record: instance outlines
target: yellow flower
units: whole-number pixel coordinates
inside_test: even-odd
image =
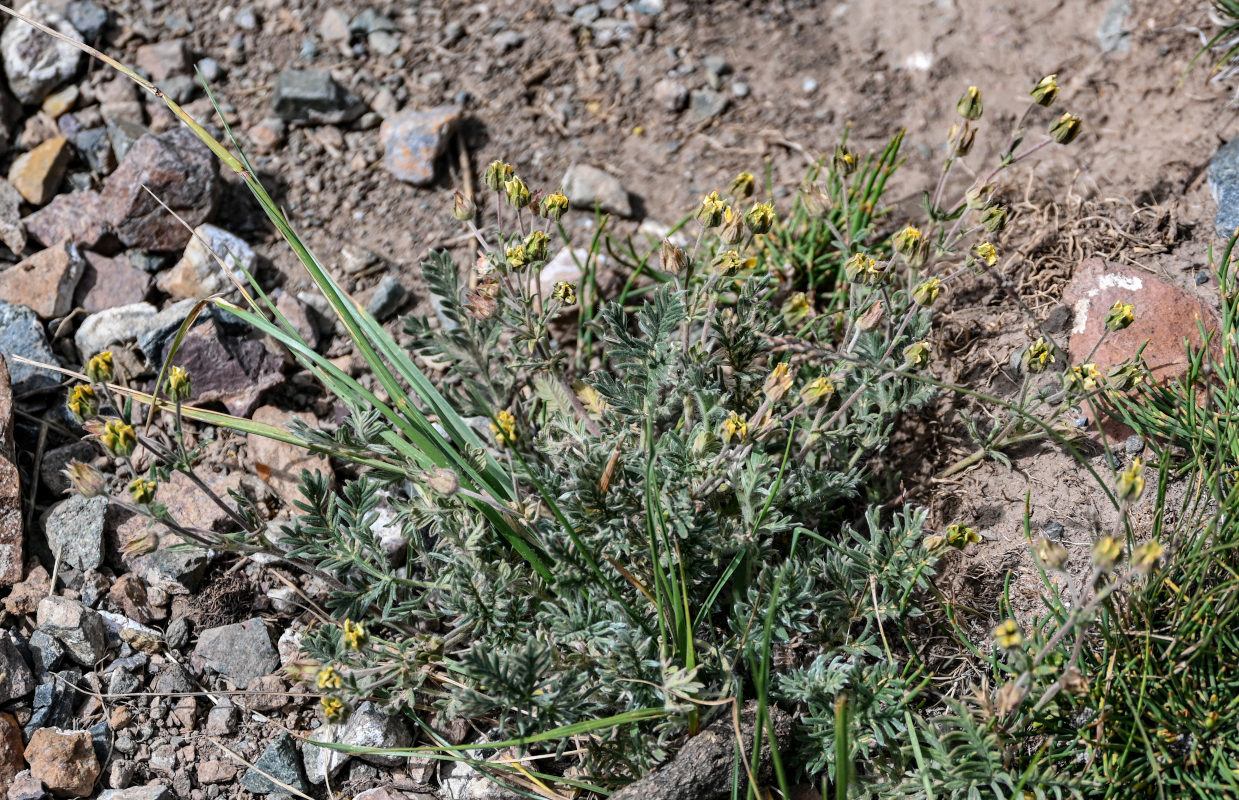
[[[1041,566],[1047,569],[1062,570],[1068,559],[1068,552],[1062,545],[1041,537],[1035,544],[1034,554]]]
[[[705,228],[712,228],[718,226],[722,221],[727,205],[715,191],[704,197],[697,214],[697,219]]]
[[[903,257],[908,258],[915,254],[923,239],[923,234],[921,230],[911,225],[908,225],[894,236],[892,242],[893,249]]]
[[[497,413],[495,420],[490,426],[497,442],[501,445],[510,445],[516,440],[516,420],[513,414],[505,409]]]
[[[559,220],[567,210],[569,205],[569,201],[567,197],[560,192],[555,192],[545,197],[541,203],[541,213],[543,217],[552,220]]]
[[[1049,134],[1054,141],[1064,145],[1068,144],[1077,137],[1081,129],[1081,118],[1069,113],[1064,113],[1053,121],[1049,128]]]
[[[806,320],[812,310],[807,295],[803,292],[797,292],[789,297],[782,305],[781,312],[788,325],[795,326]]]
[[[318,671],[315,682],[318,690],[340,689],[342,685],[342,678],[333,666],[329,665]]]
[[[792,383],[792,376],[787,362],[780,362],[773,369],[766,379],[763,389],[766,398],[772,402],[776,402],[784,396],[790,388]]]
[[[182,401],[188,399],[191,393],[191,381],[189,372],[181,366],[173,366],[170,371],[168,379],[168,391],[169,395],[173,401]]]
[[[835,387],[831,380],[823,376],[815,379],[804,386],[800,392],[800,399],[809,407],[828,400],[835,393]]]
[[[1022,644],[1022,634],[1018,625],[1014,620],[1008,619],[998,625],[993,632],[993,637],[997,646],[1005,650],[1012,650],[1020,648]]]
[[[360,650],[367,641],[368,637],[363,624],[346,619],[343,624],[342,633],[343,640],[348,647],[355,650]]]
[[[1145,481],[1143,474],[1143,466],[1140,458],[1136,457],[1132,459],[1130,466],[1119,474],[1116,487],[1119,500],[1134,501],[1140,497],[1144,489]]]
[[[512,268],[519,269],[528,265],[532,260],[523,245],[515,245],[505,249],[504,254],[509,264]]]
[[[921,341],[904,348],[903,352],[905,359],[905,363],[912,368],[922,368],[929,364],[931,352],[931,345],[925,341]]]
[[[751,173],[745,172],[740,172],[733,181],[730,188],[731,194],[737,197],[749,197],[753,194],[755,187],[755,178]]]
[[[946,528],[946,543],[950,546],[962,550],[969,544],[982,542],[982,538],[978,532],[970,526],[959,524],[952,524]]]
[[[1103,571],[1110,572],[1122,557],[1123,549],[1122,543],[1116,536],[1104,536],[1094,544],[1092,554],[1093,563]]]
[[[965,119],[974,121],[980,118],[983,112],[983,106],[981,93],[976,86],[969,86],[964,94],[957,103],[957,112]]]
[[[1142,571],[1146,573],[1152,570],[1160,559],[1163,553],[1163,549],[1160,543],[1154,540],[1151,540],[1134,549],[1132,556],[1132,564]]]
[[[555,284],[552,296],[566,306],[574,305],[577,301],[576,291],[573,285],[569,283],[560,281]]]
[[[924,281],[914,288],[912,293],[913,299],[917,304],[926,307],[932,306],[936,301],[939,295],[941,288],[941,279],[933,278]]]
[[[725,443],[729,443],[734,439],[738,441],[743,441],[747,434],[748,430],[747,422],[735,412],[731,411],[722,426],[722,437]]]
[[[513,177],[504,181],[503,186],[504,192],[508,203],[517,209],[525,208],[531,201],[531,195],[529,190],[523,180],[518,177]]]
[[[484,173],[484,182],[491,190],[498,191],[503,188],[505,182],[513,177],[514,171],[512,165],[497,160],[490,163]]]
[[[128,487],[128,491],[134,501],[140,505],[146,505],[152,502],[154,498],[157,486],[155,482],[141,478],[137,478],[130,483]]]
[[[1026,369],[1029,373],[1038,374],[1044,372],[1048,365],[1056,361],[1052,348],[1041,336],[1024,352],[1023,361]]]
[[[92,387],[87,384],[79,384],[70,390],[67,401],[67,407],[80,422],[97,416],[99,408],[98,400]]]
[[[775,212],[772,202],[753,204],[744,216],[744,222],[747,228],[755,235],[767,233],[772,227],[775,220]]]
[[[1056,74],[1051,74],[1042,78],[1033,88],[1030,93],[1034,102],[1044,107],[1050,106],[1054,101],[1057,95],[1059,88],[1056,81]]]
[[[1064,376],[1064,386],[1071,391],[1082,391],[1086,392],[1094,390],[1102,381],[1102,375],[1094,363],[1089,362],[1078,366],[1071,367]]]
[[[113,355],[111,351],[102,351],[88,361],[85,371],[88,379],[93,383],[107,383],[113,379]]]
[[[342,701],[335,697],[325,696],[320,699],[326,720],[331,723],[342,721],[345,717],[347,713],[346,709]]]
[[[1112,332],[1122,330],[1130,326],[1134,321],[1134,306],[1130,304],[1125,304],[1121,301],[1116,301],[1109,309],[1105,319],[1105,324],[1107,329]]]
[[[995,247],[990,242],[981,242],[974,246],[972,251],[974,255],[988,266],[994,266],[999,258]]]
[[[743,269],[750,269],[756,266],[756,257],[751,255],[746,257],[735,250],[727,250],[716,255],[712,265],[718,275],[731,276]]]
[[[132,454],[136,446],[136,434],[132,427],[118,420],[109,420],[106,424],[103,432],[100,436],[100,440],[106,449],[114,456],[128,456]]]

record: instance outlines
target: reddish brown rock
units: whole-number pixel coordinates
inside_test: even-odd
[[[161,82],[173,75],[188,73],[192,62],[189,47],[184,39],[173,39],[145,45],[138,48],[135,61],[137,66],[143,70],[156,82]]]
[[[204,785],[230,783],[235,779],[238,771],[236,766],[230,762],[219,760],[211,760],[197,764],[197,775],[199,783]]]
[[[29,762],[32,775],[42,781],[46,788],[59,797],[87,797],[92,793],[93,785],[101,770],[94,751],[90,734],[86,731],[65,731],[55,728],[39,728],[33,733],[25,750],[25,758]]]
[[[95,247],[110,231],[104,217],[102,197],[95,191],[84,191],[59,195],[43,208],[29,215],[23,220],[27,233],[36,241],[47,247],[67,240],[85,248]]]
[[[88,312],[93,313],[112,308],[131,305],[143,301],[149,293],[151,286],[151,276],[142,270],[135,268],[126,256],[107,257],[88,251],[83,254],[86,264],[75,293],[74,304]]]
[[[213,319],[192,329],[186,335],[171,363],[189,370],[192,380],[192,403],[222,403],[233,415],[248,416],[258,404],[262,393],[282,382],[283,357],[271,353],[258,341],[234,336],[226,332]]]
[[[145,135],[133,144],[116,170],[109,176],[102,192],[105,218],[126,246],[161,251],[180,249],[189,241],[192,229],[206,221],[215,209],[220,193],[216,164],[210,150],[187,128],[179,127],[164,133]],[[156,196],[182,219],[177,219],[155,200]]]
[[[385,149],[385,165],[388,171],[399,180],[419,186],[427,185],[433,182],[435,175],[434,165],[437,158],[442,155],[461,117],[461,110],[453,106],[442,106],[437,108],[419,111],[415,110],[400,112],[383,121],[380,130],[380,137]]]
[[[323,473],[329,477],[334,475],[328,460],[295,445],[250,433],[247,438],[249,459],[258,474],[284,502],[287,508],[292,509],[294,500],[302,499],[298,487],[302,470]],[[286,429],[294,417],[299,417],[313,427],[317,421],[314,417],[280,410],[272,406],[265,406],[254,412],[252,420]]]
[[[15,584],[9,594],[4,600],[4,607],[7,612],[14,615],[34,614],[37,610],[39,601],[51,593],[51,582],[49,574],[44,567],[36,562],[22,581]]]
[[[1080,264],[1064,292],[1064,302],[1075,311],[1069,347],[1072,364],[1079,364],[1087,358],[1103,371],[1130,358],[1147,342],[1143,356],[1155,378],[1162,380],[1180,375],[1186,366],[1185,337],[1195,348],[1201,345],[1199,322],[1203,321],[1207,329],[1216,330],[1219,324],[1217,310],[1183,290],[1144,271],[1092,258]],[[1133,305],[1135,320],[1131,326],[1121,331],[1105,333],[1105,318],[1110,307],[1118,301]],[[1101,345],[1089,356],[1099,340]]]
[[[15,778],[25,767],[21,729],[16,719],[10,714],[0,712],[0,786],[9,786]]]
[[[29,203],[36,205],[43,205],[52,199],[63,177],[71,155],[68,139],[61,137],[57,137],[41,144],[16,158],[11,165],[8,176],[9,180]]]
[[[44,319],[63,316],[72,309],[74,292],[86,264],[73,243],[64,243],[43,250],[0,272],[0,300],[28,307]]]
[[[19,473],[14,462],[15,452],[13,421],[13,400],[9,371],[4,358],[0,355],[0,586],[13,585],[21,580],[24,566],[23,527]]]
[[[131,574],[126,574],[117,579],[108,592],[108,599],[124,616],[141,624],[147,624],[154,620],[155,616],[151,611],[145,585],[139,576]]]

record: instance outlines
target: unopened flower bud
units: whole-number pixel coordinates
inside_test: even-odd
[[[706,228],[712,228],[718,226],[723,220],[727,206],[717,192],[712,192],[704,197],[696,217],[699,223]]]
[[[684,249],[668,240],[664,240],[660,250],[660,257],[661,269],[668,274],[678,274],[684,271],[688,265],[688,257]]]
[[[1108,535],[1099,539],[1093,546],[1092,555],[1093,564],[1104,572],[1109,572],[1115,567],[1122,557],[1123,547],[1121,540],[1117,537]]]
[[[127,490],[136,503],[140,505],[149,505],[153,500],[156,492],[157,486],[155,482],[141,478],[137,478],[128,485]]]
[[[429,471],[425,478],[426,486],[432,491],[440,496],[449,497],[455,494],[459,487],[459,478],[453,470],[445,468],[436,468]]]
[[[464,222],[472,221],[475,217],[478,210],[472,199],[466,196],[458,190],[454,193],[452,214],[458,220]]]
[[[80,384],[73,387],[68,394],[67,407],[78,421],[85,421],[96,416],[99,411],[99,403],[93,388],[88,384]]]
[[[991,205],[983,210],[980,216],[981,225],[991,234],[1002,231],[1005,228],[1007,220],[1007,213],[1005,208],[999,205]]]
[[[106,482],[104,476],[94,467],[79,461],[74,460],[69,463],[64,471],[73,488],[78,494],[87,499],[103,495],[106,490]]]
[[[92,357],[88,362],[85,369],[86,376],[93,383],[108,383],[114,378],[113,363],[113,355],[111,351],[103,351]]]
[[[935,303],[940,293],[941,287],[941,280],[937,278],[933,278],[923,281],[914,288],[912,294],[913,300],[919,305],[925,307],[930,307]]]
[[[524,181],[518,177],[513,177],[503,182],[503,189],[507,200],[509,204],[518,210],[524,208],[530,204],[531,198],[530,192]]]
[[[731,194],[738,198],[746,198],[752,196],[755,188],[755,178],[751,173],[745,172],[740,172],[733,181],[730,188]]]
[[[1023,354],[1022,361],[1025,370],[1031,374],[1039,374],[1044,372],[1050,364],[1056,362],[1052,347],[1040,336]]]
[[[557,282],[554,286],[552,297],[567,307],[573,305],[577,302],[577,297],[575,288],[571,283],[563,282]]]
[[[744,225],[755,235],[765,234],[770,231],[775,220],[775,212],[772,203],[759,203],[752,206],[744,215]]]
[[[545,232],[538,230],[533,230],[525,238],[523,244],[526,254],[530,262],[546,261],[549,248],[549,237]]]
[[[1143,476],[1143,467],[1140,457],[1135,457],[1128,468],[1119,474],[1116,486],[1116,493],[1119,499],[1123,501],[1133,502],[1139,498],[1143,492],[1145,484],[1145,480]]]
[[[976,86],[969,86],[964,94],[957,103],[956,111],[965,119],[974,121],[982,117],[983,110],[983,106],[981,93]]]
[[[1108,331],[1114,332],[1122,330],[1130,326],[1134,321],[1134,306],[1130,304],[1126,304],[1121,301],[1116,301],[1109,309],[1105,318],[1105,325]]]
[[[486,186],[495,191],[499,191],[503,188],[506,181],[512,178],[514,171],[512,165],[496,160],[489,164],[484,173],[483,180]]]
[[[1036,104],[1046,107],[1052,105],[1058,93],[1059,89],[1056,79],[1056,74],[1051,74],[1042,78],[1033,88],[1030,93],[1033,100]]]
[[[929,363],[931,352],[931,345],[925,341],[921,341],[913,344],[905,348],[903,352],[906,365],[912,368],[917,369],[925,367]]]
[[[976,130],[974,127],[965,124],[962,130],[958,130],[956,126],[952,126],[952,132],[948,140],[954,143],[953,148],[954,155],[961,158],[967,156],[970,152],[975,142]]]
[[[836,146],[832,161],[832,167],[834,172],[841,178],[845,178],[851,175],[856,169],[856,160],[855,155],[848,150],[844,145],[841,144]]]
[[[1065,146],[1075,139],[1081,130],[1081,118],[1069,113],[1064,113],[1050,123],[1049,134],[1054,141]]]
[[[1062,570],[1068,562],[1068,552],[1062,545],[1044,538],[1039,538],[1034,545],[1034,553],[1037,560],[1044,569]]]
[[[168,394],[173,401],[183,401],[189,398],[192,392],[190,373],[182,367],[178,366],[173,366],[169,372],[168,383]]]
[[[560,219],[569,207],[569,201],[567,197],[560,192],[555,192],[545,197],[541,203],[541,213],[543,217],[555,221]]]

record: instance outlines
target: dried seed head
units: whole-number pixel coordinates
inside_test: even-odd
[[[722,224],[719,230],[719,236],[726,244],[734,246],[742,240],[744,233],[744,225],[742,217],[738,214],[729,206],[724,211]]]
[[[682,273],[688,267],[688,257],[683,248],[676,245],[669,240],[664,240],[660,252],[660,260],[662,271],[673,275]]]
[[[94,467],[79,461],[70,461],[64,472],[75,491],[86,499],[104,495],[106,491],[106,481],[102,473]]]
[[[814,183],[803,186],[800,191],[801,202],[807,214],[813,218],[822,218],[832,207],[832,202],[828,193],[823,190],[819,184]]]
[[[1035,556],[1043,568],[1062,571],[1068,560],[1068,552],[1062,545],[1044,538],[1039,538],[1034,545]]]
[[[445,497],[453,496],[459,488],[459,478],[453,470],[446,468],[435,468],[427,472],[425,478],[426,485],[430,490],[439,495]]]

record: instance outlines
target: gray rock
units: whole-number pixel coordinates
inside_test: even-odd
[[[148,785],[118,789],[110,789],[103,792],[98,796],[97,800],[174,800],[174,795],[168,786]]]
[[[519,31],[510,29],[499,32],[492,38],[492,42],[499,53],[505,53],[521,46],[524,42],[526,38],[525,34]]]
[[[192,631],[191,624],[187,617],[182,616],[174,619],[169,623],[165,631],[165,640],[169,648],[180,651],[188,645]]]
[[[115,159],[123,159],[135,143],[144,136],[149,134],[150,130],[138,122],[127,119],[107,119],[105,128]]]
[[[649,16],[656,16],[662,13],[665,9],[665,5],[664,0],[637,0],[634,2],[629,3],[629,8],[639,13]]]
[[[311,789],[307,782],[301,760],[292,737],[282,730],[270,743],[256,762],[253,769],[248,770],[241,780],[241,786],[256,794],[264,794],[287,793],[285,789],[270,779],[273,778],[301,792],[307,792]]]
[[[57,373],[14,361],[13,356],[20,356],[47,364],[58,364],[57,359],[51,348],[42,325],[34,311],[26,307],[0,301],[0,353],[8,364],[13,394],[18,396],[58,385],[60,380]]]
[[[75,148],[84,159],[92,172],[102,175],[110,174],[116,167],[116,159],[107,126],[100,126],[78,132],[74,139]]]
[[[323,784],[329,777],[333,779],[340,774],[350,757],[347,753],[327,747],[307,743],[303,747],[303,756],[308,780],[315,785]],[[343,735],[343,725],[326,724],[308,733],[308,740],[331,744],[339,742]]]
[[[365,35],[380,31],[393,32],[399,30],[394,22],[389,18],[381,14],[372,8],[367,8],[355,16],[349,24],[350,31]]]
[[[1064,537],[1065,529],[1061,523],[1054,521],[1048,521],[1042,525],[1042,531],[1045,537],[1051,541],[1058,542]]]
[[[655,83],[652,90],[655,102],[660,106],[670,112],[681,112],[688,104],[689,93],[686,87],[672,79],[663,79]]]
[[[727,108],[729,104],[729,98],[724,93],[704,88],[691,91],[690,97],[690,109],[693,120],[699,123],[713,119],[721,115]]]
[[[360,100],[336,83],[327,70],[285,70],[279,74],[275,90],[274,105],[275,114],[286,121],[313,124],[340,124],[354,120],[364,112],[365,106]]]
[[[629,218],[633,214],[629,194],[619,179],[602,170],[592,166],[583,164],[572,164],[563,178],[563,190],[574,208],[593,209],[596,205],[606,212]]]
[[[88,498],[75,494],[51,507],[43,519],[44,530],[52,553],[58,554],[62,562],[78,570],[93,570],[102,565],[104,558],[104,525],[109,502],[106,496]]]
[[[396,53],[400,47],[400,40],[398,36],[392,33],[385,31],[378,31],[368,35],[367,42],[370,50],[375,53],[382,56],[390,56]]]
[[[377,748],[403,748],[412,747],[413,737],[407,725],[402,718],[390,714],[376,707],[370,702],[365,702],[352,712],[347,721],[341,740],[345,744],[358,747]],[[408,757],[400,755],[358,754],[359,758],[380,766],[393,767],[401,765]]]
[[[408,110],[396,113],[384,120],[380,128],[380,137],[385,151],[384,164],[388,171],[399,180],[419,186],[431,184],[435,177],[435,162],[444,152],[460,121],[461,111],[460,107],[448,105],[426,110]]]
[[[208,84],[215,82],[223,75],[223,66],[216,60],[210,57],[201,59],[196,63],[197,71]]]
[[[588,3],[581,6],[574,11],[572,15],[573,20],[582,25],[589,25],[598,19],[601,15],[601,10],[596,3]]]
[[[0,628],[0,707],[14,700],[24,697],[34,690],[36,686],[34,676],[22,655],[12,634]]]
[[[73,711],[76,701],[80,699],[79,693],[71,687],[79,684],[82,678],[82,673],[74,668],[60,672],[57,676],[47,675],[35,690],[32,715],[23,730],[27,738],[40,728],[47,727],[70,728],[73,720]]]
[[[212,708],[208,713],[206,722],[205,733],[209,736],[218,736],[229,735],[235,732],[237,728],[238,709],[231,704],[227,705],[222,704]]]
[[[40,676],[58,669],[66,656],[66,651],[63,645],[58,641],[44,632],[36,630],[30,637],[30,649],[36,671]],[[0,689],[0,698],[4,692]]]
[[[325,42],[344,42],[350,38],[349,19],[347,12],[340,8],[332,7],[324,12],[319,25],[319,35]]]
[[[257,256],[249,244],[232,233],[210,224],[204,224],[197,227],[181,258],[174,267],[157,278],[155,286],[175,299],[202,298],[218,293],[233,296],[238,294],[235,285],[216,259],[217,255],[241,283],[246,285],[246,272],[253,273]]]
[[[392,317],[408,297],[408,291],[394,275],[387,274],[383,277],[375,288],[374,292],[367,306],[367,311],[381,323]]]
[[[103,623],[109,647],[119,647],[122,642],[128,642],[140,639],[153,643],[163,643],[163,634],[155,629],[132,620],[123,615],[105,610],[98,612]]]
[[[720,77],[729,74],[733,69],[726,59],[720,56],[713,55],[705,57],[704,62],[705,68],[709,74]]]
[[[255,9],[251,6],[245,6],[234,15],[233,20],[236,25],[243,30],[250,31],[258,30],[259,24]]]
[[[83,361],[116,345],[138,340],[152,328],[159,312],[149,303],[142,302],[105,310],[86,316],[74,337],[78,352]]]
[[[1219,238],[1229,239],[1239,227],[1239,136],[1222,146],[1211,160],[1208,170],[1208,184],[1219,207],[1215,219],[1215,232]]]
[[[27,24],[14,22],[7,25],[0,37],[0,52],[10,88],[17,99],[24,105],[37,105],[57,87],[74,76],[81,62],[82,53],[73,44],[50,36]],[[69,21],[49,4],[36,0],[21,7],[20,13],[44,24],[71,39],[81,41],[82,37]]]
[[[1131,44],[1131,31],[1126,26],[1126,22],[1132,11],[1130,0],[1112,0],[1106,11],[1096,32],[1098,43],[1102,53],[1122,52],[1130,50]]]
[[[20,218],[20,207],[23,199],[19,191],[8,180],[0,180],[0,241],[15,255],[20,257],[25,248],[27,240],[26,229]]]
[[[203,630],[194,651],[194,658],[242,688],[248,687],[251,681],[270,674],[279,666],[279,655],[263,620],[254,618],[244,622]]]
[[[100,613],[86,607],[80,602],[63,597],[51,596],[40,601],[37,612],[37,623],[40,630],[60,642],[74,661],[86,667],[92,667],[103,657],[107,650],[106,630]]]
[[[16,774],[8,790],[7,796],[8,800],[45,800],[47,794],[40,779],[34,777],[28,769]]]
[[[96,42],[109,21],[108,12],[90,0],[76,0],[67,6],[66,14],[69,21],[87,43]]]
[[[176,75],[159,82],[157,86],[163,93],[178,104],[183,105],[188,103],[197,97],[200,91],[200,85],[196,79],[187,75]]]

